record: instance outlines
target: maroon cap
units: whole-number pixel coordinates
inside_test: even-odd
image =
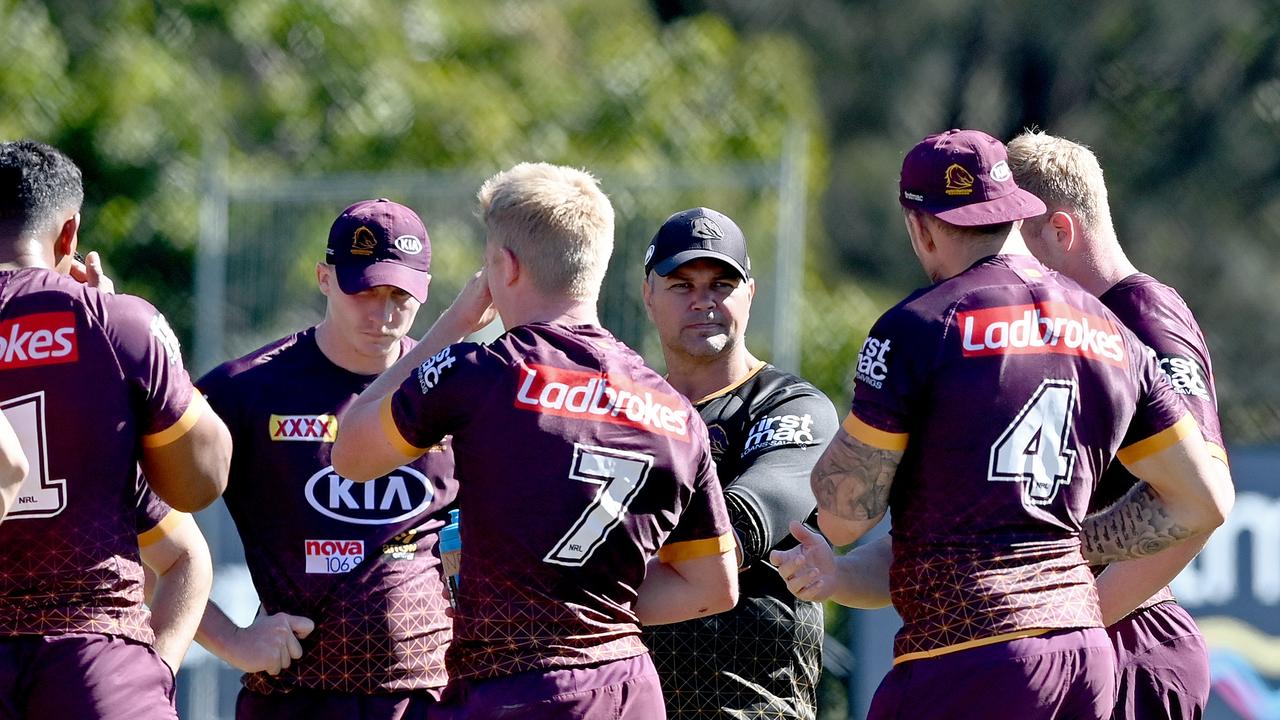
[[[927,137],[914,147],[904,159],[900,179],[900,202],[904,207],[924,211],[946,222],[960,226],[977,226],[998,224],[1037,216],[1046,212],[1046,206],[1039,198],[1017,186],[1007,162],[1007,150],[1001,142],[981,131],[955,129]]]
[[[431,250],[426,228],[417,214],[409,208],[384,198],[356,202],[341,213],[331,226],[325,260],[335,267],[339,287],[344,293],[354,294],[382,284],[403,289],[420,302],[426,302]]]

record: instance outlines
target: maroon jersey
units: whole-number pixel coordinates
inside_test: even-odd
[[[0,528],[0,635],[40,635],[78,632],[103,633],[148,643],[154,639],[142,598],[142,580],[135,515],[137,508],[137,465],[140,445],[162,446],[188,432],[206,406],[194,393],[176,341],[162,315],[147,302],[134,296],[105,294],[45,268],[0,272],[0,405],[17,433],[31,466],[15,504]]]
[[[1217,410],[1216,393],[1211,363],[1204,336],[1186,303],[1175,290],[1144,274],[1137,273],[1122,280],[1100,296],[1100,300],[1147,346],[1199,428],[1212,454],[1227,463]],[[1116,461],[1107,468],[1090,505],[1091,513],[1106,508],[1126,493],[1138,480]],[[1172,599],[1172,593],[1166,586],[1140,607],[1147,607]]]
[[[224,499],[246,549],[246,561],[265,612],[303,615],[315,621],[315,630],[302,642],[305,655],[274,677],[264,673],[245,675],[245,686],[263,694],[295,687],[367,694],[444,686],[443,653],[450,636],[436,541],[456,492],[451,454],[443,444],[383,477],[361,484],[338,476],[330,464],[331,447],[339,428],[336,418],[376,376],[359,375],[336,366],[318,349],[314,328],[287,337],[213,370],[197,383],[231,430],[234,443],[230,476]]]
[[[454,642],[448,654],[450,677],[481,678],[552,667],[587,666],[645,653],[632,607],[648,561],[657,553],[670,562],[721,553],[733,549],[731,530],[709,450],[705,427],[693,407],[628,348],[600,327],[539,323],[515,327],[488,346],[462,343],[445,349],[418,368],[383,405],[384,426],[390,439],[409,455],[451,433],[460,483],[462,558]]]
[[[875,447],[905,451],[890,493],[894,558],[890,576],[893,603],[905,622],[894,643],[898,662],[1053,628],[1101,626],[1096,590],[1080,549],[1079,531],[1098,478],[1119,449],[1127,460],[1140,458],[1188,431],[1190,419],[1144,347],[1092,295],[1027,256],[992,256],[939,285],[913,294],[879,319],[860,352],[852,410],[844,425],[848,433]]]

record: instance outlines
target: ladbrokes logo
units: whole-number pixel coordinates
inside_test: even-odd
[[[515,407],[536,412],[597,422],[605,422],[629,426],[688,442],[688,413],[678,398],[593,373],[536,365],[522,366],[520,383],[514,403]]]
[[[74,362],[78,360],[78,347],[75,329],[76,319],[73,312],[52,312],[25,315],[0,323],[0,370],[21,368],[42,365]]]
[[[336,438],[337,426],[337,419],[333,414],[319,415],[278,415],[272,414],[269,419],[269,430],[272,441],[334,442]]]
[[[1123,342],[1114,325],[1106,318],[1086,313],[1059,301],[1041,303],[998,307],[957,313],[957,321],[961,332],[963,355],[967,357],[1009,354],[1069,354],[1122,367],[1128,365]]]

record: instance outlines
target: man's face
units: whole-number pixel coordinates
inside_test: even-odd
[[[727,264],[713,259],[696,259],[682,265],[664,277],[651,272],[644,286],[644,301],[649,314],[655,325],[664,348],[669,352],[678,352],[691,357],[706,358],[715,357],[743,343],[754,291],[754,283],[743,278]]]
[[[385,357],[398,354],[397,344],[409,330],[420,306],[419,302],[407,292],[397,287],[381,285],[353,294],[344,293],[339,287],[332,266],[322,265],[320,286],[328,301],[327,320],[337,332],[337,336],[357,355],[373,358]]]

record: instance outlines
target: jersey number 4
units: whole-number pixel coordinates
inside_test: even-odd
[[[1075,381],[1046,379],[991,448],[989,481],[1026,481],[1023,498],[1032,505],[1044,505],[1053,502],[1061,485],[1070,484],[1076,453],[1069,447],[1076,393]]]
[[[623,519],[630,503],[639,492],[648,477],[654,458],[646,454],[580,444],[575,444],[569,479],[598,485],[595,497],[567,532],[543,559],[549,563],[567,566],[582,566],[604,542],[609,534]]]
[[[45,397],[42,391],[1,402],[0,408],[13,428],[29,464],[29,471],[22,484],[15,502],[6,515],[5,520],[46,518],[58,515],[66,506],[66,480],[48,480],[46,444]]]

